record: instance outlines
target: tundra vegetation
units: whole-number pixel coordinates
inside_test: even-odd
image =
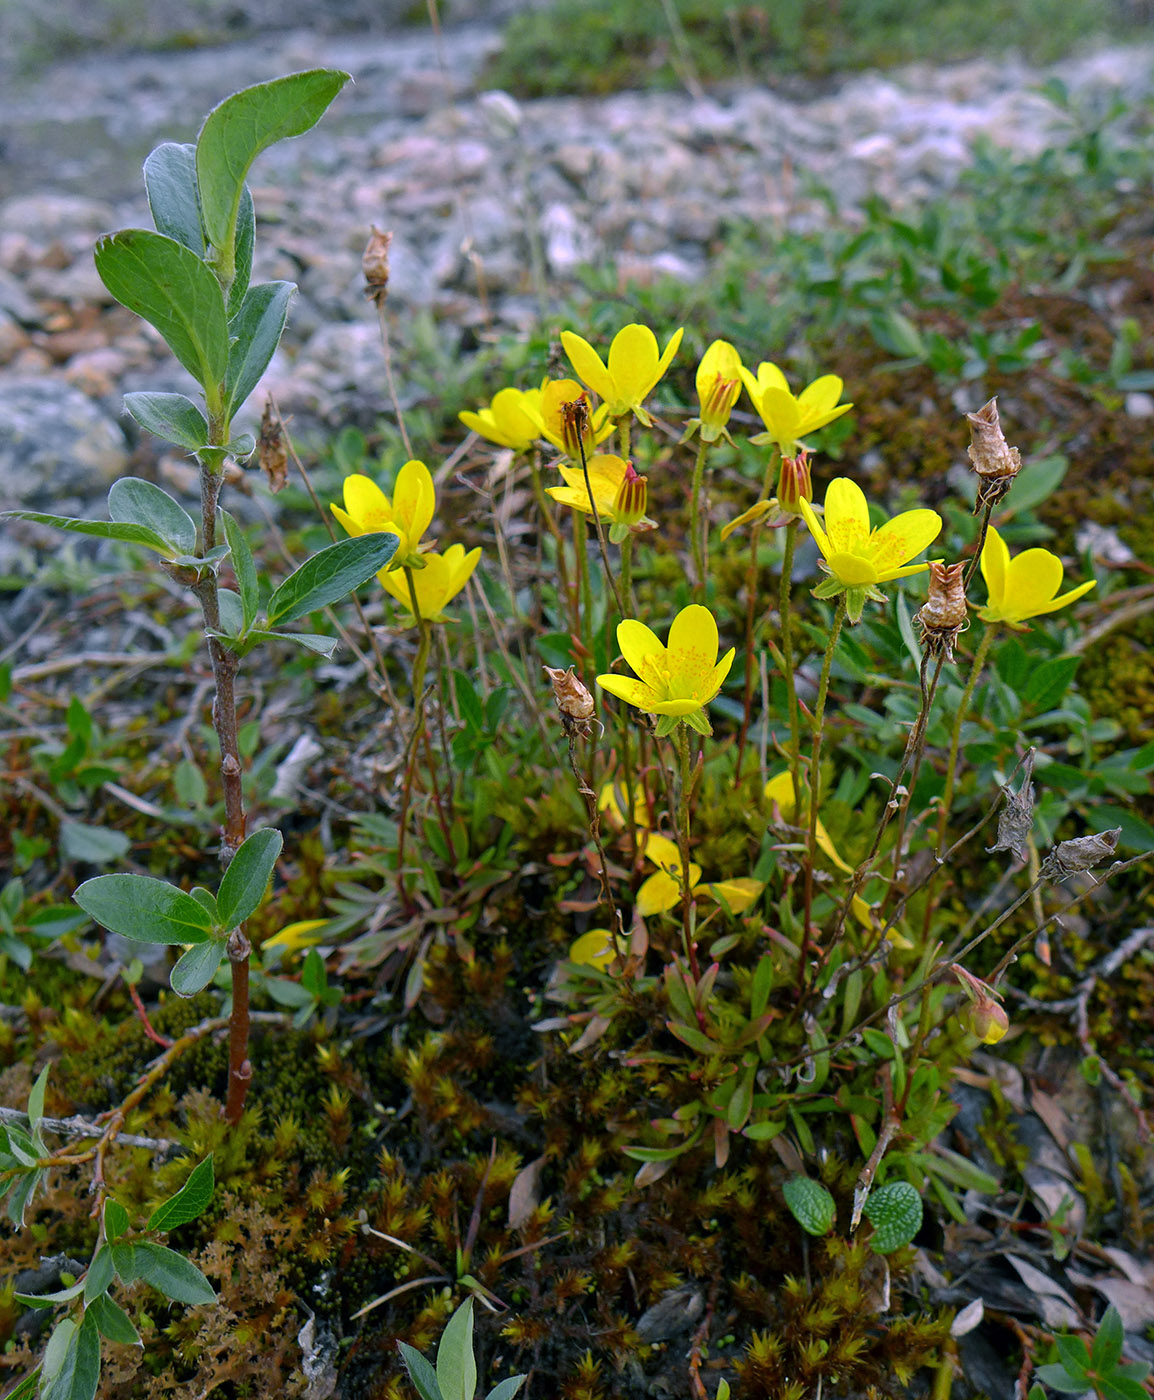
[[[0,943],[4,1085],[0,1162],[15,1280],[0,1296],[9,1395],[438,1397],[976,1396],[965,1340],[979,1326],[1016,1368],[1022,1393],[1147,1394],[1119,1309],[1095,1307],[1092,1284],[1150,1236],[1151,910],[1151,453],[1141,399],[1152,387],[1146,115],[1076,112],[1056,86],[1067,142],[1031,163],[983,152],[960,197],[911,217],[874,202],[858,227],[777,238],[737,229],[705,286],[618,289],[602,271],[534,337],[393,366],[410,338],[389,320],[387,233],[368,238],[365,285],[383,330],[380,430],[297,445],[270,402],[257,440],[234,427],[284,331],[292,284],[251,281],[257,222],[246,176],[266,146],[312,127],[346,79],[317,69],[244,90],[210,112],[194,145],[161,144],[144,166],[154,228],[113,231],[94,250],[104,285],[159,333],[200,391],[128,395],[132,418],[196,463],[199,502],[133,476],[112,486],[105,520],[13,511],[8,527],[49,548],[39,580],[62,596],[61,646],[146,613],[166,643],[142,662],[37,675],[9,657],[0,676],[6,736]],[[1023,1086],[1062,1144],[1066,1190],[1032,1189]],[[1076,1301],[1058,1319],[992,1287],[1010,1253]],[[395,370],[429,388],[416,411],[388,403]]]

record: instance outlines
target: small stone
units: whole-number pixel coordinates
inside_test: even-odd
[[[1125,412],[1130,418],[1143,420],[1154,417],[1154,396],[1149,393],[1136,391],[1126,394],[1124,402]]]
[[[7,507],[53,510],[58,499],[67,495],[96,500],[127,468],[129,454],[123,432],[99,407],[63,379],[45,378],[8,379],[0,383],[0,502]]]

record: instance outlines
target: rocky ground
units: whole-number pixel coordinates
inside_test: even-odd
[[[0,178],[0,505],[60,508],[61,498],[94,499],[127,467],[135,442],[119,408],[123,391],[144,388],[189,388],[151,330],[113,304],[94,273],[92,243],[104,230],[148,222],[139,173],[141,159],[159,139],[189,140],[208,107],[245,83],[316,65],[346,67],[355,77],[316,131],[266,152],[253,173],[260,228],[257,276],[289,278],[300,285],[286,340],[268,374],[284,409],[307,421],[371,423],[384,402],[377,328],[360,289],[359,260],[370,224],[394,231],[389,310],[398,320],[426,308],[448,344],[458,343],[462,329],[525,327],[585,265],[614,261],[622,287],[668,274],[691,284],[709,263],[730,224],[764,226],[768,256],[775,233],[830,217],[813,185],[830,188],[847,211],[873,191],[905,204],[949,189],[982,138],[1032,154],[1052,140],[1056,111],[1036,90],[1046,76],[1009,59],[854,76],[824,91],[786,96],[765,86],[735,85],[694,100],[684,94],[624,93],[601,99],[550,99],[521,104],[483,88],[484,61],[500,42],[498,29],[474,22],[447,27],[439,44],[427,29],[381,36],[325,37],[301,30],[192,51],[93,57],[57,64],[30,81],[6,84],[0,103],[5,162]],[[1148,95],[1154,82],[1151,51],[1132,47],[1074,58],[1053,71],[1081,98],[1118,90],[1129,100]]]

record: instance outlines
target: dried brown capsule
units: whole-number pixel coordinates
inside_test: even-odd
[[[362,271],[365,281],[365,294],[377,303],[378,307],[382,306],[386,297],[390,270],[389,263],[389,249],[393,233],[379,231],[374,224],[362,258]]]
[[[1041,874],[1048,879],[1063,879],[1073,874],[1088,871],[1113,855],[1123,828],[1116,828],[1099,833],[1060,842],[1047,855],[1041,867]]]
[[[968,452],[973,468],[980,478],[974,514],[986,507],[995,505],[1005,497],[1022,466],[1018,449],[1008,445],[1001,427],[996,398],[991,398],[978,412],[966,414],[971,430],[971,443]]]
[[[964,561],[949,565],[938,561],[929,561],[929,590],[927,600],[913,617],[922,627],[921,645],[931,655],[936,656],[944,652],[948,660],[954,661],[953,649],[959,634],[967,625],[967,606],[964,589]]]
[[[987,849],[988,854],[1007,850],[1011,851],[1019,861],[1026,863],[1029,855],[1028,843],[1032,828],[1034,804],[1034,788],[1031,780],[1034,761],[1034,751],[1030,749],[1022,765],[1022,781],[1016,794],[1008,784],[1002,788],[1006,803],[999,814],[996,843]]]
[[[551,681],[554,697],[567,737],[578,735],[590,737],[595,719],[595,703],[592,694],[575,674],[575,668],[571,666],[565,670],[544,666],[545,671]]]
[[[270,489],[275,495],[288,484],[288,456],[284,438],[283,426],[278,414],[274,413],[270,398],[266,402],[261,420],[256,452],[258,463],[265,475]]]

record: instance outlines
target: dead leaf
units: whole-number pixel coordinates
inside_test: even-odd
[[[510,1190],[508,1213],[508,1224],[511,1229],[518,1229],[527,1224],[540,1202],[539,1186],[541,1172],[546,1160],[544,1155],[530,1162],[517,1173]]]
[[[984,1315],[984,1303],[982,1297],[974,1299],[957,1314],[950,1328],[951,1336],[958,1338],[967,1334],[980,1324]]]
[[[1040,1270],[1017,1255],[1008,1253],[1003,1256],[1014,1269],[1023,1283],[1035,1296],[1034,1300],[1048,1329],[1061,1328],[1074,1328],[1080,1325],[1080,1314],[1073,1300],[1063,1287]]]

